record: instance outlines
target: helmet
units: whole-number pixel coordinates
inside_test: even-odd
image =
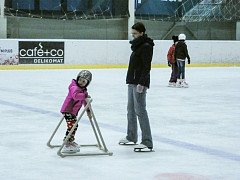
[[[88,86],[90,83],[92,79],[92,75],[90,71],[86,70],[81,70],[83,71],[80,71],[77,77],[77,80],[80,78],[86,79],[88,82],[86,86]]]
[[[186,35],[184,34],[179,34],[178,39],[181,40],[186,40]]]

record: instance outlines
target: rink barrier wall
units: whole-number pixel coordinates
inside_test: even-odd
[[[51,70],[58,69],[107,69],[122,68],[126,68],[129,66],[126,64],[121,64],[117,65],[113,64],[103,64],[101,65],[3,65],[1,66],[0,64],[0,70],[44,70],[53,69]],[[216,64],[194,64],[186,65],[186,67],[227,67],[240,67],[240,64],[236,64],[232,63],[226,64],[214,63]],[[166,65],[162,64],[154,64],[153,63],[152,68],[170,68]]]
[[[19,65],[0,65],[0,69],[65,69],[88,68],[127,68],[131,50],[130,45],[128,40],[72,40],[60,39],[56,40],[50,39],[0,39],[0,64],[10,64],[7,62],[13,62]],[[186,41],[191,59],[191,65],[186,65],[190,67],[208,67],[231,66],[239,66],[240,62],[240,53],[239,49],[240,45],[240,41],[202,41],[191,40]],[[167,67],[167,58],[166,58],[169,47],[172,45],[172,41],[168,40],[155,40],[154,43],[155,43],[152,63],[152,67]]]

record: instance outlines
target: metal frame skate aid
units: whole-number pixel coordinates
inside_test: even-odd
[[[103,155],[107,155],[111,156],[114,154],[111,152],[109,152],[106,146],[100,130],[91,105],[92,101],[93,101],[92,98],[87,98],[86,101],[87,103],[85,107],[77,119],[76,123],[74,125],[69,133],[63,142],[63,144],[61,145],[52,145],[51,142],[52,140],[59,128],[64,119],[64,117],[63,116],[52,134],[48,142],[47,141],[47,146],[51,148],[60,147],[57,153],[60,157],[73,156],[84,156]],[[62,150],[65,145],[76,127],[79,122],[84,114],[85,112],[86,114],[87,109],[89,109],[91,113],[92,117],[89,117],[89,120],[96,138],[97,142],[97,144],[90,144],[80,145],[80,147],[97,147],[100,151],[101,152],[91,153],[93,152],[85,153],[78,152],[76,153],[63,153]]]

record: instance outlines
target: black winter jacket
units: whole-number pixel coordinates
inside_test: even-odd
[[[130,41],[132,51],[133,51],[130,57],[126,80],[126,84],[135,84],[135,85],[139,84],[141,85],[149,88],[150,84],[150,76],[151,64],[153,53],[153,49],[154,43],[152,39],[150,38],[145,34],[146,35],[141,36],[134,40]]]
[[[187,46],[185,42],[183,41],[179,41],[176,46],[175,49],[175,54],[174,52],[175,60],[178,59],[184,59],[185,61],[186,57],[189,61],[190,59],[188,52]]]

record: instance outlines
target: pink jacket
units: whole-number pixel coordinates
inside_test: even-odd
[[[81,88],[77,85],[76,80],[73,79],[71,83],[68,88],[69,90],[68,94],[63,104],[60,112],[63,113],[70,113],[76,116],[77,116],[79,111],[83,104],[86,105],[86,103],[85,99],[88,95],[87,90],[86,88]]]

